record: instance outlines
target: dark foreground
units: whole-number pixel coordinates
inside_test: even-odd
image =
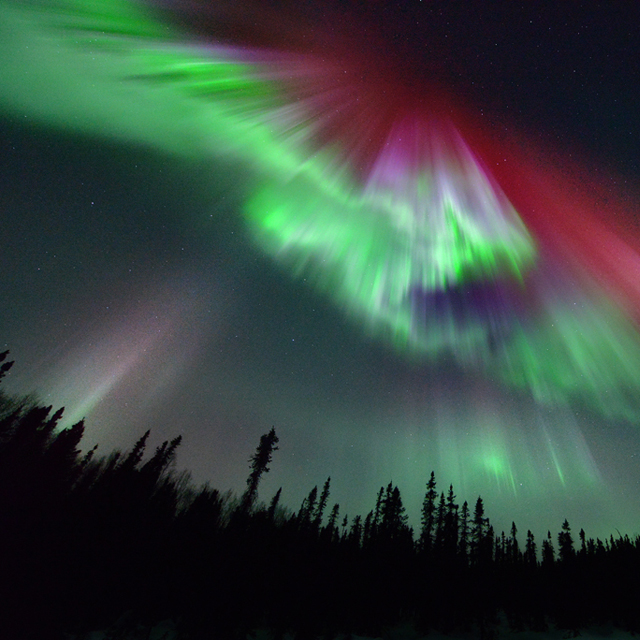
[[[515,523],[508,534],[494,532],[479,497],[472,512],[466,502],[459,507],[452,487],[438,494],[433,473],[427,483],[420,530],[416,532],[408,525],[399,489],[391,484],[380,489],[373,510],[364,516],[341,520],[338,505],[329,506],[330,481],[319,491],[315,486],[296,512],[279,505],[279,491],[267,505],[257,502],[257,488],[278,444],[274,429],[263,436],[251,461],[246,493],[238,499],[208,486],[194,487],[187,474],[172,471],[180,438],[166,442],[146,456],[147,432],[129,452],[115,452],[105,457],[79,453],[83,423],[62,431],[56,428],[62,414],[47,407],[30,405],[0,396],[0,617],[5,640],[91,637],[95,629],[110,629],[110,638],[145,637],[186,638],[245,638],[267,628],[271,637],[332,638],[349,633],[372,638],[413,638],[445,634],[449,637],[494,637],[509,630],[524,640],[533,631],[548,637],[596,628],[640,633],[640,538],[588,539],[582,530],[576,541],[566,520],[557,536],[548,535],[539,547],[530,531],[521,544]],[[173,620],[167,629],[158,623]]]

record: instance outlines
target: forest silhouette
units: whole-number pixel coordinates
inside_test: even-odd
[[[618,534],[604,540],[588,538],[582,529],[576,538],[566,519],[557,535],[548,534],[539,545],[530,530],[522,537],[514,523],[508,532],[496,532],[486,516],[482,498],[460,505],[452,485],[439,493],[434,472],[426,480],[419,531],[410,527],[399,488],[391,483],[380,488],[372,510],[363,517],[341,518],[339,504],[330,505],[331,481],[312,488],[297,511],[280,504],[281,489],[267,502],[258,501],[259,484],[278,448],[275,428],[264,434],[250,460],[246,491],[240,497],[205,485],[195,487],[188,472],[175,470],[180,435],[147,453],[148,430],[127,452],[116,451],[99,458],[95,448],[83,454],[79,449],[85,423],[59,429],[63,411],[1,393],[0,404],[0,636],[9,640],[80,637],[96,629],[110,629],[111,638],[150,638],[150,629],[161,620],[172,620],[179,638],[244,638],[256,628],[268,629],[274,639],[289,633],[297,639],[334,638],[340,634],[382,637],[399,624],[410,624],[417,634],[471,632],[482,638],[493,638],[500,623],[516,631],[526,629],[543,631],[552,626],[576,635],[581,628],[602,624],[640,633],[640,539]],[[11,367],[7,352],[0,354],[0,379]]]

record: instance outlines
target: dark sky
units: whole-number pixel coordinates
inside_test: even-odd
[[[408,357],[373,335],[349,303],[278,260],[255,237],[241,211],[255,189],[254,168],[244,157],[208,152],[195,124],[183,125],[162,90],[139,90],[134,70],[125,82],[101,74],[121,53],[107,49],[104,68],[66,32],[49,28],[64,12],[22,12],[12,0],[0,1],[0,190],[0,345],[17,361],[4,387],[13,393],[35,392],[44,402],[66,407],[69,422],[86,417],[85,447],[128,448],[149,427],[153,445],[183,433],[178,466],[221,489],[242,490],[250,456],[262,434],[275,425],[281,444],[259,494],[266,501],[282,485],[284,502],[296,510],[305,494],[331,476],[333,498],[350,517],[372,509],[378,487],[392,481],[400,487],[414,527],[419,525],[419,507],[431,469],[443,491],[452,482],[460,502],[481,496],[498,532],[515,521],[521,531],[557,532],[564,519],[593,537],[616,532],[640,533],[640,436],[638,414],[581,394],[545,403],[530,390],[502,382],[492,368],[459,366],[452,357]],[[428,111],[450,103],[462,121],[453,122],[476,143],[473,150],[489,168],[503,139],[505,160],[533,182],[553,173],[556,184],[539,183],[550,199],[565,185],[573,210],[519,211],[536,232],[560,235],[549,271],[565,279],[563,247],[582,258],[592,241],[618,267],[616,278],[595,258],[584,278],[605,289],[626,279],[605,302],[633,326],[629,340],[638,344],[635,288],[640,281],[637,217],[640,205],[639,104],[640,9],[635,2],[385,1],[369,2],[233,4],[220,3],[215,12],[195,3],[165,2],[162,20],[241,48],[251,45],[335,58],[342,54],[359,69],[371,63],[373,93],[393,87]],[[601,329],[614,315],[584,315],[586,343],[609,340]],[[627,394],[640,396],[633,351],[619,356]],[[510,171],[496,166],[493,178],[519,208],[518,193]],[[533,178],[527,163],[530,150],[549,161]]]

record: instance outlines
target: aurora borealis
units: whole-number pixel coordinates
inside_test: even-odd
[[[3,316],[2,339],[18,362],[7,383],[8,390],[35,391],[54,404],[66,404],[69,419],[88,416],[87,445],[127,447],[149,426],[158,440],[183,432],[182,465],[221,488],[242,486],[247,457],[262,433],[275,424],[282,446],[264,490],[267,496],[283,484],[285,501],[295,508],[308,490],[331,475],[337,501],[349,515],[367,511],[378,487],[393,479],[405,496],[414,522],[429,472],[470,502],[481,493],[493,521],[506,529],[512,521],[541,535],[567,517],[592,535],[638,530],[640,511],[640,332],[640,258],[637,126],[632,107],[587,128],[579,109],[607,110],[607,96],[630,105],[638,95],[610,74],[639,43],[625,28],[638,12],[608,12],[596,2],[581,10],[553,9],[545,2],[515,9],[499,3],[492,18],[479,2],[466,14],[453,2],[428,2],[402,11],[392,3],[371,3],[371,16],[350,2],[313,6],[243,5],[101,0],[21,3],[5,0],[0,5],[0,106],[3,116],[3,298],[12,312]],[[500,43],[502,58],[487,54],[484,29]],[[361,23],[362,31],[330,26],[338,16]],[[534,90],[549,90],[546,121]],[[498,24],[516,16],[518,26],[509,37]],[[558,65],[541,71],[540,46]],[[583,77],[572,95],[568,72]],[[579,51],[559,51],[567,37]],[[443,45],[449,36],[462,47]]]

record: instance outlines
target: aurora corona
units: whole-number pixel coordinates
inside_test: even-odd
[[[0,5],[2,54],[16,56],[16,68],[0,80],[3,108],[26,111],[49,123],[156,147],[164,152],[210,156],[222,163],[240,163],[246,170],[246,199],[241,213],[258,245],[297,277],[304,277],[365,328],[413,361],[451,355],[462,365],[491,374],[545,402],[588,400],[606,414],[629,415],[637,409],[631,398],[640,375],[640,340],[635,325],[594,280],[570,270],[559,274],[557,252],[527,228],[527,216],[516,208],[448,117],[395,100],[382,101],[350,65],[304,54],[223,43],[204,43],[165,23],[152,5],[121,0],[59,1],[28,6],[6,0]]]

